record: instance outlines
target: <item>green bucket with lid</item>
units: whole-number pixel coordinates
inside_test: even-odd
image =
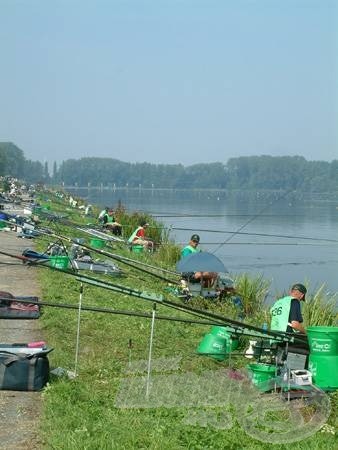
[[[309,369],[312,374],[314,384],[320,388],[326,390],[333,390],[338,389],[338,327],[321,326],[307,327],[307,334],[310,348],[309,365]]]

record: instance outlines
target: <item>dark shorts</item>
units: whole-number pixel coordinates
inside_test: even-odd
[[[192,283],[200,283],[200,280],[196,279],[194,275],[196,274],[193,272],[184,272],[183,271],[182,276],[183,279]]]

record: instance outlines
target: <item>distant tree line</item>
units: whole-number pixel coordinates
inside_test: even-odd
[[[172,165],[143,163],[129,163],[109,158],[86,157],[77,160],[71,159],[62,162],[58,169],[54,163],[52,182],[63,183],[67,186],[102,186],[131,187],[154,188],[193,189],[213,188],[218,189],[270,190],[291,189],[306,192],[338,192],[338,159],[331,162],[319,161],[307,161],[304,157],[294,156],[273,157],[269,156],[252,156],[246,157],[230,158],[226,164],[220,162],[197,164],[185,167],[181,164]]]
[[[12,176],[24,180],[28,183],[49,183],[50,179],[47,162],[43,165],[38,161],[34,161],[26,159],[23,151],[11,142],[0,142],[0,176]]]
[[[220,162],[197,164],[185,167],[181,164],[170,165],[166,164],[136,163],[130,163],[111,158],[88,157],[63,161],[59,166],[54,162],[50,176],[47,162],[32,161],[25,159],[23,151],[12,143],[0,142],[0,175],[11,175],[25,180],[30,183],[40,183],[82,187],[93,186],[103,186],[155,188],[192,189],[265,190],[287,190],[292,189],[302,192],[338,192],[338,159],[331,162],[321,161],[307,161],[304,157],[296,156],[256,156],[231,158],[224,164]]]

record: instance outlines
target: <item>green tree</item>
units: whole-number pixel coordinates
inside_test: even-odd
[[[23,176],[24,168],[24,164],[25,160],[23,151],[17,147],[17,146],[10,142],[0,142],[0,155],[1,161],[0,165],[1,175],[9,175],[20,178]]]

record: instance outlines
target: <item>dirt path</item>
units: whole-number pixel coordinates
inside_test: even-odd
[[[24,449],[29,450],[42,448],[38,436],[38,423],[41,410],[41,394],[37,392],[0,391],[0,449],[17,450]],[[23,264],[18,260],[0,254],[0,290],[9,292],[16,296],[41,296],[34,269]],[[26,342],[43,340],[41,331],[39,329],[39,320],[24,320],[0,319],[0,343]],[[25,248],[33,246],[32,240],[18,239],[15,232],[0,232],[0,249],[6,252],[20,255]]]

